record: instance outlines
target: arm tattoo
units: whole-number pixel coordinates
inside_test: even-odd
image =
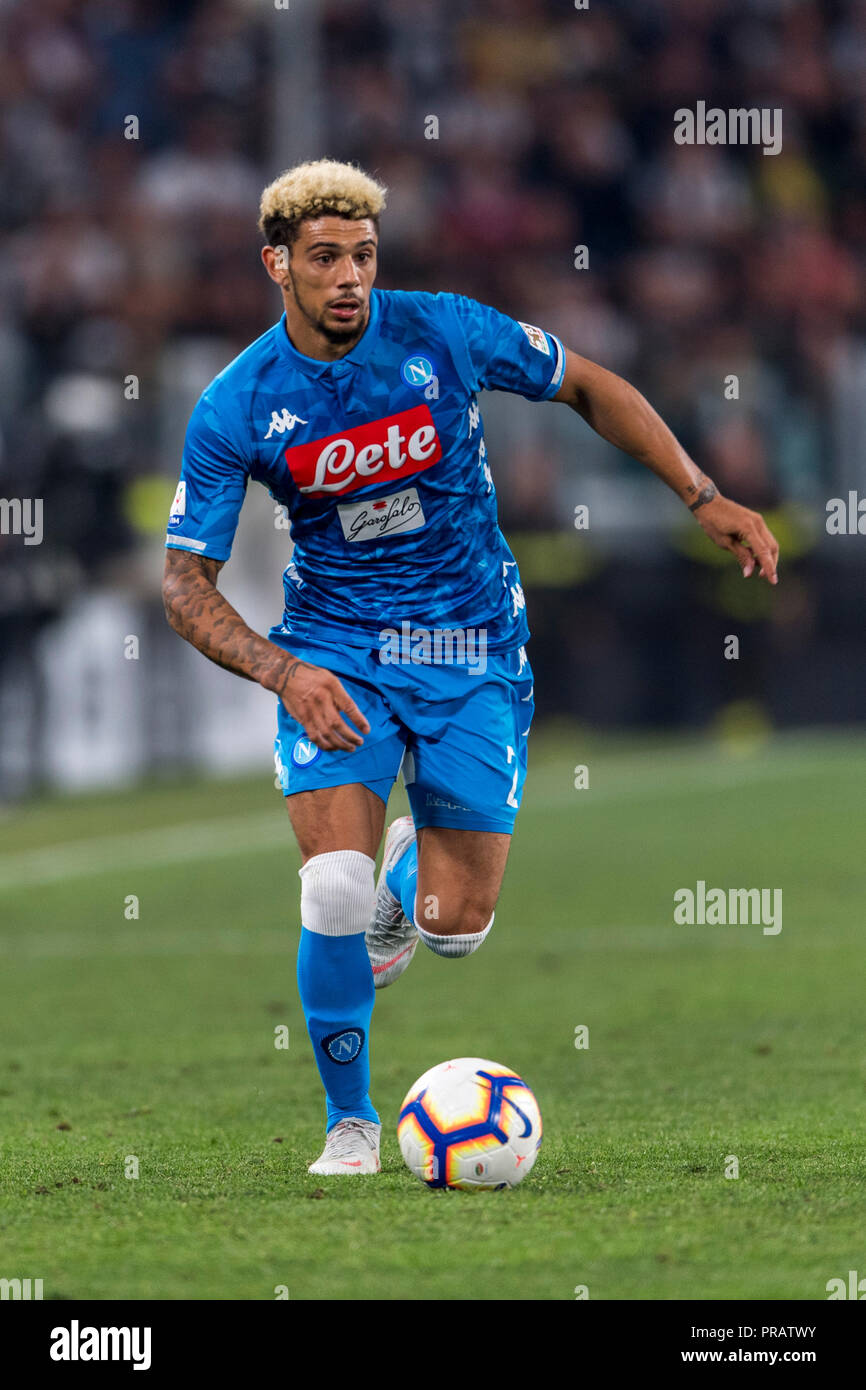
[[[163,596],[167,620],[176,632],[217,665],[275,691],[284,683],[287,654],[251,629],[216,587],[216,581],[222,562],[177,549],[167,551]]]
[[[701,475],[698,483],[690,484],[685,491],[685,499],[690,511],[694,513],[702,506],[715,498],[719,494],[715,485],[706,475]]]

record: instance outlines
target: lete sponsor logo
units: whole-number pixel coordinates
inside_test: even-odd
[[[428,406],[424,403],[408,410],[317,440],[287,448],[283,454],[299,491],[313,497],[343,494],[368,485],[374,478],[381,482],[398,474],[401,479],[429,468],[442,457],[442,446]]]

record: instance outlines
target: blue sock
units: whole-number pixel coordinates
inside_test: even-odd
[[[363,932],[339,936],[328,936],[302,927],[297,962],[298,986],[317,1065],[327,1095],[327,1130],[331,1130],[340,1120],[351,1116],[379,1123],[379,1117],[369,1098],[370,1076],[368,1036],[375,995],[373,978]]]
[[[401,904],[405,915],[410,922],[414,922],[415,904],[417,881],[417,840],[413,838],[406,850],[386,874],[387,886]]]

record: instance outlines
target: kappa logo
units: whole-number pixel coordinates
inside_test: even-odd
[[[289,774],[282,761],[280,740],[278,735],[274,742],[274,761],[275,777],[274,782],[275,788],[279,789],[285,792],[288,790],[288,782]]]
[[[293,747],[291,757],[294,764],[299,767],[308,766],[317,760],[322,751],[309,737],[303,736],[297,739]]]
[[[365,1031],[360,1028],[352,1028],[328,1035],[321,1039],[321,1046],[330,1059],[340,1065],[347,1064],[355,1060],[361,1051],[365,1040]]]
[[[272,411],[269,428],[264,438],[269,439],[275,432],[281,435],[294,429],[296,424],[307,424],[308,421],[290,412],[287,408],[283,408],[281,412]]]
[[[391,480],[395,473],[403,478],[429,468],[442,457],[442,446],[429,407],[423,403],[411,409],[324,438],[287,448],[283,454],[299,492],[315,497],[346,493],[368,485],[374,478],[380,483]]]

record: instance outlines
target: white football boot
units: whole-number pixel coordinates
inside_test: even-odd
[[[416,833],[412,816],[403,816],[392,822],[385,839],[382,864],[376,886],[376,897],[373,915],[365,937],[376,989],[382,988],[390,984],[402,974],[411,962],[419,939],[415,925],[405,915],[401,904],[388,887],[386,873],[408,848]]]
[[[378,1173],[381,1168],[379,1153],[381,1125],[376,1123],[354,1118],[348,1118],[338,1122],[328,1134],[322,1154],[308,1169],[308,1173],[323,1175],[349,1175]]]

